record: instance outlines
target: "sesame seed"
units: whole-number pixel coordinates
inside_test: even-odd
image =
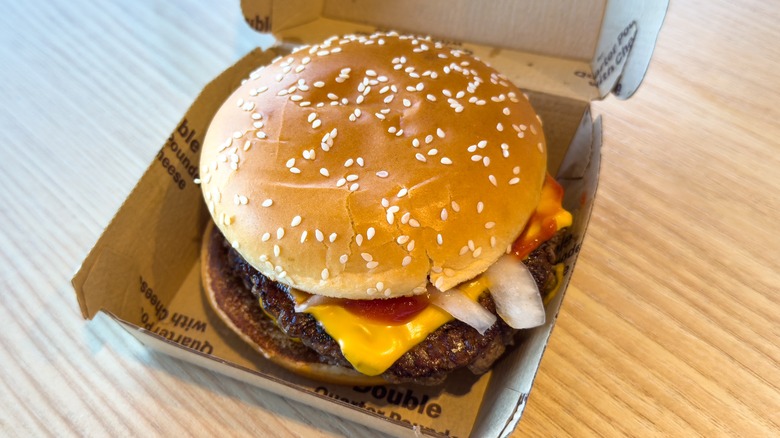
[[[434,284],[437,289],[441,289],[442,283],[443,285],[444,277],[439,277],[435,282],[435,284]]]
[[[427,155],[432,156],[436,155],[438,153],[438,149],[434,148],[431,148],[427,153]]]
[[[358,157],[356,160],[357,164],[361,167],[365,166],[364,165],[364,161],[362,157]]]
[[[359,189],[359,185],[358,183],[354,183],[349,187],[349,191],[354,192],[358,190]]]
[[[376,283],[376,287],[379,292],[383,291],[384,289],[384,283],[380,281]]]
[[[445,134],[443,130],[441,128],[437,128],[437,136],[440,138],[445,138]]]
[[[471,160],[475,162],[481,161],[481,160],[483,157],[481,155],[477,154],[471,156]]]
[[[313,86],[317,88],[321,88],[324,87],[325,83],[322,81],[318,81],[313,83]]]
[[[410,212],[406,212],[402,215],[401,219],[401,223],[403,224],[407,224],[409,221],[411,217],[411,213]]]
[[[537,130],[534,124],[531,124],[530,127],[530,131],[533,132],[531,133],[535,135],[537,134]]]
[[[515,166],[513,169],[513,173],[514,175],[518,175],[520,172],[520,168],[519,166]]]
[[[341,178],[337,181],[336,186],[336,187],[340,187],[346,184],[346,180],[345,178]]]
[[[468,152],[472,153],[476,151],[477,149],[477,145],[470,145],[467,149]]]
[[[490,241],[491,248],[494,248],[496,244],[496,238],[495,236],[491,236]]]
[[[233,248],[238,249],[239,247],[239,242],[234,240],[231,245]]]
[[[313,113],[310,113],[307,119],[308,122],[310,123],[314,121],[317,117],[317,114],[315,112],[311,112]]]
[[[448,217],[448,213],[446,209],[447,208],[442,208],[440,216],[442,221],[446,221]]]
[[[392,102],[394,98],[394,95],[392,94],[390,95],[389,95],[382,101],[386,104],[388,104]],[[359,98],[361,97],[363,96],[359,96]]]
[[[273,249],[275,257],[279,257],[280,253],[280,249],[279,245],[274,245]]]
[[[483,149],[487,146],[487,142],[486,140],[482,140],[477,143],[478,148]]]
[[[482,158],[484,159],[482,160],[485,167],[488,167],[490,163],[490,158],[486,156]]]
[[[469,250],[468,246],[464,246],[460,249],[459,254],[461,256],[462,256],[469,252]]]
[[[411,107],[411,101],[408,99],[403,99],[403,101],[402,102],[405,107]]]
[[[385,116],[383,114],[379,113],[375,113],[375,115],[378,119],[383,120],[385,120]]]
[[[414,148],[419,147],[420,143],[418,139],[416,138],[415,137],[412,141],[412,144]]]
[[[485,223],[485,228],[487,229],[491,229],[495,227],[496,223],[491,221],[492,222],[489,222]]]
[[[393,126],[392,126],[388,128],[388,132],[391,133],[395,133],[397,130],[397,128]]]
[[[442,92],[442,94],[448,97],[452,97],[452,96],[451,92],[447,89],[443,89]]]
[[[425,97],[430,101],[435,102],[436,100],[435,96],[431,94],[429,94]]]
[[[269,240],[271,235],[269,235],[271,234],[267,232],[263,234],[261,238],[262,241],[265,242]]]
[[[368,288],[366,292],[368,295],[372,295],[376,293],[378,291],[375,288],[371,287],[372,288]]]
[[[391,225],[394,223],[394,217],[393,213],[389,212],[387,212],[386,217],[387,222]]]
[[[255,135],[256,135],[256,137],[260,139],[264,139],[267,138],[267,134],[265,132],[261,131],[257,131]]]
[[[291,227],[295,227],[299,225],[302,221],[302,220],[301,216],[296,216],[292,219],[291,223]]]
[[[278,240],[282,239],[285,233],[285,232],[284,228],[280,227],[279,227],[276,232],[276,236]]]
[[[355,240],[358,245],[358,246],[362,246],[363,241],[363,237],[362,234],[357,234],[355,238]]]
[[[318,229],[315,229],[315,237],[317,241],[322,242],[323,242],[324,238],[323,232]]]
[[[437,243],[440,245],[444,244],[443,243],[443,238],[441,233],[437,234]]]
[[[427,135],[425,138],[425,142],[426,144],[430,144],[433,140],[434,139],[433,135]]]
[[[367,230],[366,235],[367,240],[371,240],[374,236],[375,234],[375,230],[373,227],[369,227]]]
[[[477,204],[477,213],[482,213],[482,212],[484,208],[484,203],[481,201],[480,200]]]
[[[494,175],[490,174],[488,177],[488,178],[492,185],[496,186],[497,188],[497,181]]]
[[[400,198],[404,197],[408,192],[409,191],[405,188],[403,188],[398,192],[397,197]]]
[[[482,247],[480,247],[473,251],[472,255],[475,259],[476,258],[480,256],[482,251]]]
[[[509,185],[515,185],[519,183],[520,182],[520,178],[516,177],[513,178],[509,180]]]
[[[295,163],[295,158],[290,158],[286,163],[286,167],[289,168],[293,167]]]
[[[383,170],[384,171],[380,171],[376,172],[376,176],[381,178],[385,178],[389,175],[388,172]]]
[[[303,243],[304,243],[308,235],[308,231],[306,230],[304,230],[301,235],[300,242]]]
[[[441,163],[445,165],[449,165],[452,164],[452,160],[447,157],[443,157],[440,161]]]
[[[291,173],[297,174],[301,173],[300,169],[296,167],[293,167],[289,169]]]
[[[499,122],[496,126],[496,129],[500,132],[504,131],[503,130],[503,126],[502,123]]]
[[[352,182],[357,180],[358,178],[359,180],[359,176],[355,174],[349,174],[351,175],[347,175],[346,179],[348,182]]]
[[[346,264],[348,260],[348,255],[346,254],[342,254],[339,259],[339,260],[341,264]]]
[[[420,153],[417,153],[415,156],[418,161],[425,162],[427,161],[425,157],[425,156]]]
[[[419,228],[420,227],[420,223],[415,219],[413,219],[413,218],[409,220],[409,225],[415,228]]]
[[[411,240],[407,246],[407,251],[412,252],[415,246],[415,241],[413,240]]]
[[[510,109],[507,107],[503,108],[503,111],[502,111],[504,115],[508,115],[507,116],[511,114]]]
[[[544,152],[544,148],[542,143],[540,141],[537,145],[537,147],[539,151],[540,152]]]
[[[366,264],[366,266],[368,269],[372,269],[376,268],[379,264],[379,263],[375,261],[371,261]]]
[[[468,249],[472,251],[476,250],[475,249],[475,245],[473,241],[474,240],[468,240],[467,245]]]
[[[410,239],[410,237],[406,235],[402,235],[396,238],[396,242],[400,245],[403,245],[407,243]]]
[[[325,168],[321,168],[319,173],[326,177],[329,177],[329,173],[327,169]]]
[[[411,262],[413,257],[406,255],[402,261],[402,266],[404,267],[408,266]]]
[[[327,280],[329,277],[329,270],[326,268],[322,270],[321,275],[322,280]]]
[[[386,198],[382,198],[381,203],[381,204],[384,208],[388,208],[389,206],[389,202]]]
[[[329,242],[332,243],[336,240],[337,236],[337,233],[331,233],[329,237]]]
[[[271,199],[267,199],[263,201],[261,205],[263,206],[261,207],[269,207],[273,205],[273,200]]]

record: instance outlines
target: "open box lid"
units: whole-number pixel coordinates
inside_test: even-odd
[[[428,0],[424,2],[411,0],[240,0],[246,21],[259,32],[271,33],[281,45],[315,44],[333,35],[355,33],[371,33],[379,29],[429,35],[470,51],[506,74],[520,88],[586,101],[603,98],[610,92],[622,99],[630,97],[644,78],[669,0],[555,0],[542,2],[533,0],[493,0],[487,8],[485,3],[472,0]]]

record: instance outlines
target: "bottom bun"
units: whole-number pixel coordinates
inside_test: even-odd
[[[349,368],[324,362],[319,355],[299,342],[288,337],[277,327],[274,321],[264,314],[258,300],[243,284],[241,280],[230,274],[221,248],[223,240],[219,232],[214,231],[214,224],[210,222],[204,232],[201,255],[201,272],[203,289],[214,311],[228,327],[267,359],[301,376],[334,384],[366,386],[388,383],[380,377],[367,376]]]

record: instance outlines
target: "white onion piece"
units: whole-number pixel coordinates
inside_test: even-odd
[[[545,311],[541,295],[537,285],[528,269],[520,260],[510,255],[504,255],[486,271],[485,275],[490,284],[489,289],[496,306],[497,314],[511,327],[518,329],[530,328],[545,324]]]
[[[312,295],[301,303],[294,305],[294,311],[299,313],[303,312],[312,307],[333,302],[339,300],[336,298],[328,297],[320,295]]]
[[[431,304],[435,305],[448,313],[455,318],[467,324],[475,329],[482,335],[496,322],[496,316],[471,299],[458,289],[454,288],[444,292],[436,292],[431,294],[430,299]]]

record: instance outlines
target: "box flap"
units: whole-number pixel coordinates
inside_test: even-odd
[[[597,49],[591,63],[591,77],[598,86],[600,96],[605,96],[611,92],[620,99],[626,99],[634,93],[643,79],[652,55],[657,37],[668,7],[668,0],[636,0],[628,1],[614,0],[608,2],[602,26]]]
[[[604,0],[579,1],[565,0],[538,2],[531,0],[495,0],[489,9],[472,0],[430,0],[423,3],[412,0],[385,2],[373,0],[242,0],[242,8],[247,22],[258,31],[272,33],[282,45],[314,44],[333,35],[352,33],[371,33],[377,30],[392,29],[404,32],[426,34],[474,53],[508,75],[519,87],[559,96],[589,101],[603,97],[619,85],[618,96],[628,97],[639,85],[649,62],[652,48],[667,6],[667,1],[634,0],[630,1]]]

